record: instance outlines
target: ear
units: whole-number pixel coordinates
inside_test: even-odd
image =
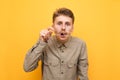
[[[74,29],[74,25],[73,24],[71,31],[72,33]]]

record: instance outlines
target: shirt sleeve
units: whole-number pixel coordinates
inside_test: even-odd
[[[27,53],[25,57],[24,63],[23,66],[25,72],[29,72],[32,71],[37,68],[39,60],[41,60],[43,55],[43,51],[47,43],[44,42],[40,40],[27,52]]]
[[[78,76],[80,80],[88,80],[88,61],[87,50],[85,42],[84,44],[83,42],[82,47],[80,53],[78,64]]]

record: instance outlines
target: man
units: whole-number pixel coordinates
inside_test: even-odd
[[[73,26],[74,24],[74,15],[72,11],[66,8],[60,8],[54,12],[53,17],[53,25],[47,29],[41,31],[40,33],[40,37],[37,43],[30,49],[26,55],[24,63],[24,69],[27,73],[28,72],[32,71],[37,68],[38,64],[38,63],[41,59],[42,63],[42,68],[43,76],[43,80],[78,80],[78,78],[81,80],[88,80],[87,72],[88,68],[88,59],[87,54],[86,45],[84,41],[75,37],[71,36],[71,34],[74,28]],[[53,31],[56,34],[53,36],[51,36],[52,34]]]

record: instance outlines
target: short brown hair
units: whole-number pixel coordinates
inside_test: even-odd
[[[74,25],[74,16],[73,12],[69,9],[65,8],[61,8],[57,9],[53,14],[53,17],[52,18],[54,23],[55,18],[61,15],[64,15],[69,17],[72,18],[73,23]]]

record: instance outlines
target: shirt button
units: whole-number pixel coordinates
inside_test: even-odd
[[[63,72],[60,73],[63,74]]]
[[[63,63],[64,63],[64,61],[60,61]]]

